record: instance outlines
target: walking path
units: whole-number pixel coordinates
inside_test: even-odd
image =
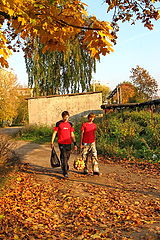
[[[58,183],[59,190],[65,194],[69,193],[72,198],[78,197],[89,201],[96,194],[102,195],[103,201],[114,198],[115,192],[119,197],[119,201],[123,199],[122,204],[122,208],[128,204],[128,209],[132,204],[132,212],[136,211],[133,216],[137,215],[136,207],[143,216],[143,204],[145,210],[155,204],[154,209],[155,213],[153,215],[149,216],[150,222],[146,220],[146,224],[141,224],[137,219],[137,225],[134,230],[128,229],[121,230],[119,237],[117,231],[119,231],[116,225],[115,235],[110,235],[111,238],[103,237],[101,232],[101,237],[85,238],[74,238],[77,239],[147,239],[153,239],[158,240],[160,236],[160,219],[155,216],[160,213],[160,209],[158,207],[160,195],[160,176],[158,170],[150,164],[146,165],[126,162],[127,163],[121,162],[119,163],[103,159],[102,157],[99,157],[100,172],[103,174],[99,176],[91,176],[93,175],[86,176],[80,171],[75,170],[73,166],[74,158],[76,157],[74,153],[71,154],[70,162],[69,179],[64,180],[61,169],[57,168],[53,169],[50,165],[50,158],[51,150],[49,144],[40,145],[35,143],[23,141],[17,141],[16,153],[20,156],[22,163],[21,170],[30,175],[33,175],[37,181],[43,184],[47,184],[53,182]],[[59,154],[58,147],[56,147],[57,154]],[[64,239],[74,239],[73,237],[71,238],[61,238]],[[8,135],[9,130],[7,128],[6,132]],[[11,130],[10,131],[15,131],[15,129]],[[129,216],[127,221],[130,220]]]

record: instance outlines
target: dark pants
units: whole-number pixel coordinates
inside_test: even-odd
[[[69,169],[68,161],[69,161],[71,150],[71,144],[59,144],[60,154],[61,167],[64,175],[68,173],[67,172]]]

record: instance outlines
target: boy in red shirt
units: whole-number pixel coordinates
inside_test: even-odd
[[[64,177],[68,177],[68,173],[69,167],[68,163],[70,156],[72,140],[74,144],[74,149],[77,150],[77,147],[74,133],[74,129],[72,123],[68,121],[69,119],[69,115],[68,111],[64,111],[63,113],[62,111],[62,120],[61,120],[57,122],[55,128],[54,126],[54,131],[52,137],[51,144],[51,148],[55,147],[54,146],[54,140],[56,136],[57,132],[58,134],[58,143],[60,151],[60,156],[61,166],[63,173]]]
[[[88,174],[88,157],[89,153],[91,153],[92,165],[93,174],[98,175],[100,174],[97,160],[97,153],[95,141],[95,135],[97,128],[96,124],[92,122],[95,118],[95,115],[92,113],[91,112],[88,116],[88,122],[83,123],[81,129],[81,140],[80,142],[81,146],[80,146],[82,150],[82,159],[84,160],[85,166],[84,170],[84,174]]]

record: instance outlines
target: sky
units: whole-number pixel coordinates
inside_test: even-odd
[[[160,20],[155,23],[154,29],[151,31],[144,27],[142,23],[138,23],[135,25],[131,25],[128,23],[124,23],[120,24],[120,30],[118,34],[117,44],[113,46],[114,50],[115,51],[105,56],[102,56],[100,62],[97,62],[97,67],[96,72],[93,76],[93,81],[98,82],[101,84],[109,86],[112,91],[116,86],[124,81],[130,81],[131,69],[136,67],[138,65],[148,71],[151,76],[156,80],[159,86],[159,91],[158,93],[160,97],[160,42]],[[27,86],[28,80],[25,64],[22,51],[19,53],[14,53],[9,59],[10,68],[12,68],[14,72],[17,76],[19,83]],[[95,15],[99,20],[110,21],[110,14],[108,15],[106,11],[106,4],[101,0],[84,0],[85,3],[88,4],[88,11],[90,15]]]

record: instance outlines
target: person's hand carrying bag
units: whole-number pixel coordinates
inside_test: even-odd
[[[54,148],[52,148],[50,160],[50,163],[52,168],[59,167],[60,167],[60,161]]]

